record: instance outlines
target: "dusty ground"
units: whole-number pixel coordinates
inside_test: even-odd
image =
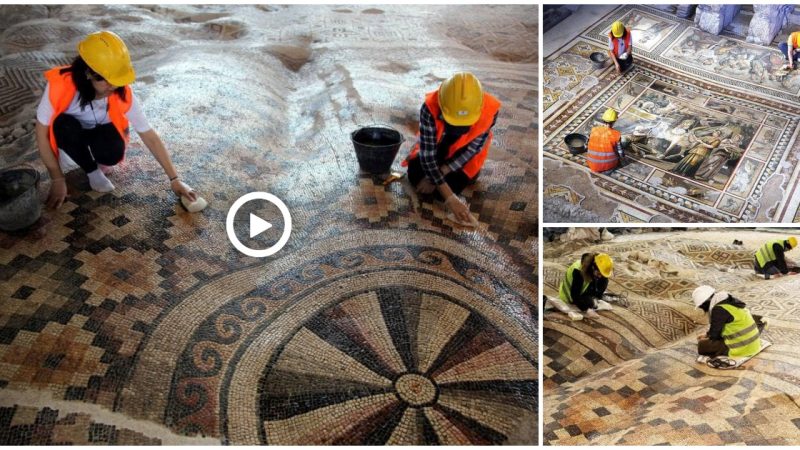
[[[626,293],[631,305],[601,313],[600,319],[572,322],[559,312],[545,312],[543,340],[544,414],[544,441],[550,444],[647,445],[668,444],[675,445],[770,444],[797,445],[800,441],[800,392],[797,375],[800,368],[800,325],[796,292],[800,286],[800,277],[790,276],[766,281],[754,275],[752,265],[754,251],[765,241],[799,231],[710,230],[624,235],[604,243],[577,242],[544,244],[544,294],[555,297],[566,267],[586,252],[607,252],[615,259],[614,275],[608,292]],[[753,313],[769,317],[770,327],[763,337],[774,344],[738,370],[720,371],[695,362],[696,336],[707,329],[707,317],[692,306],[691,292],[702,283],[726,290],[745,302]],[[743,241],[743,245],[732,245],[734,238]]]
[[[29,162],[41,172],[32,135],[34,113],[44,82],[40,72],[73,59],[76,44],[85,34],[104,27],[119,33],[130,47],[138,77],[134,87],[154,128],[161,134],[184,180],[211,202],[203,214],[188,214],[178,206],[161,169],[136,137],[112,180],[118,188],[111,195],[91,192],[81,171],[69,173],[70,198],[59,211],[47,211],[31,232],[0,235],[0,442],[7,444],[94,443],[533,443],[537,409],[537,351],[536,274],[537,10],[536,6],[246,6],[94,6],[0,6],[0,127],[0,167]],[[349,132],[372,123],[391,124],[413,142],[423,95],[458,70],[472,70],[503,103],[490,156],[478,183],[464,193],[481,225],[476,231],[462,230],[447,222],[440,204],[418,203],[401,182],[386,187],[357,169]],[[277,256],[262,261],[242,256],[227,242],[223,220],[232,202],[249,191],[268,191],[284,199],[295,222],[290,242]],[[274,220],[275,211],[263,208],[264,219]]]

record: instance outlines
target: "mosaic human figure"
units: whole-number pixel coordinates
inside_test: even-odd
[[[682,158],[682,150],[688,147],[690,131],[694,128],[697,123],[697,120],[693,118],[688,118],[680,122],[678,126],[669,131],[670,143],[660,157],[661,160],[676,162]]]
[[[721,144],[721,133],[719,129],[714,130],[710,136],[697,137],[696,133],[697,129],[689,135],[689,142],[694,145],[686,152],[686,156],[671,170],[674,173],[688,177],[693,177],[702,163],[711,153],[715,149]]]
[[[741,151],[739,148],[742,142],[743,136],[737,133],[733,137],[723,140],[722,144],[717,148],[713,149],[711,153],[700,165],[694,177],[697,180],[713,182],[713,178],[727,161],[736,160],[741,156]]]

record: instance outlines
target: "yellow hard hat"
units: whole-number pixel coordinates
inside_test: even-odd
[[[611,27],[611,32],[614,37],[618,38],[622,37],[625,31],[625,27],[621,21],[614,21]]]
[[[101,31],[87,35],[78,45],[78,52],[81,57],[92,70],[104,78],[108,83],[119,87],[128,85],[135,81],[135,74],[127,47],[120,37],[111,31]]]
[[[605,122],[614,122],[617,120],[618,116],[616,111],[612,108],[608,108],[604,113],[602,116],[602,120]]]
[[[480,118],[483,101],[483,91],[479,81],[471,72],[459,72],[442,82],[439,90],[438,99],[440,108],[445,121],[451,125],[458,126],[471,126]]]
[[[601,274],[606,278],[610,278],[613,273],[613,262],[611,258],[608,254],[603,253],[599,253],[594,257],[594,262]]]
[[[789,244],[791,249],[795,248],[797,245],[797,238],[793,236],[789,237],[788,236],[787,240]]]

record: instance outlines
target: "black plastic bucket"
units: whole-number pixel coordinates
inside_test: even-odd
[[[7,231],[16,231],[21,230],[33,224],[41,217],[41,205],[38,198],[37,187],[39,179],[39,175],[37,171],[31,168],[14,168],[0,172],[0,230]]]
[[[587,145],[588,139],[585,135],[577,133],[571,133],[566,135],[564,139],[565,144],[568,148],[571,154],[576,155],[583,153],[587,151]]]
[[[363,171],[374,174],[381,174],[389,172],[393,162],[404,140],[403,134],[392,128],[381,126],[371,126],[359,129],[351,133],[351,139],[354,146],[357,159],[360,167]]]
[[[594,65],[595,69],[600,69],[604,68],[606,63],[608,59],[607,55],[600,52],[594,52],[588,57]]]

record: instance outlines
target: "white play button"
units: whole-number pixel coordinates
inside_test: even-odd
[[[266,221],[251,213],[249,214],[250,221],[250,239],[265,231],[272,227],[272,224]]]
[[[255,257],[265,257],[273,255],[281,249],[288,241],[291,233],[292,225],[291,215],[287,206],[277,197],[272,194],[264,192],[252,192],[242,196],[233,203],[228,212],[225,223],[226,227],[226,232],[230,241],[236,249],[248,256]],[[264,200],[276,206],[280,211],[283,221],[283,229],[280,237],[276,243],[265,249],[256,249],[250,248],[244,245],[237,236],[234,224],[235,217],[237,212],[244,204],[254,200]],[[251,213],[249,215],[249,236],[251,239],[260,234],[272,228],[273,224]]]

